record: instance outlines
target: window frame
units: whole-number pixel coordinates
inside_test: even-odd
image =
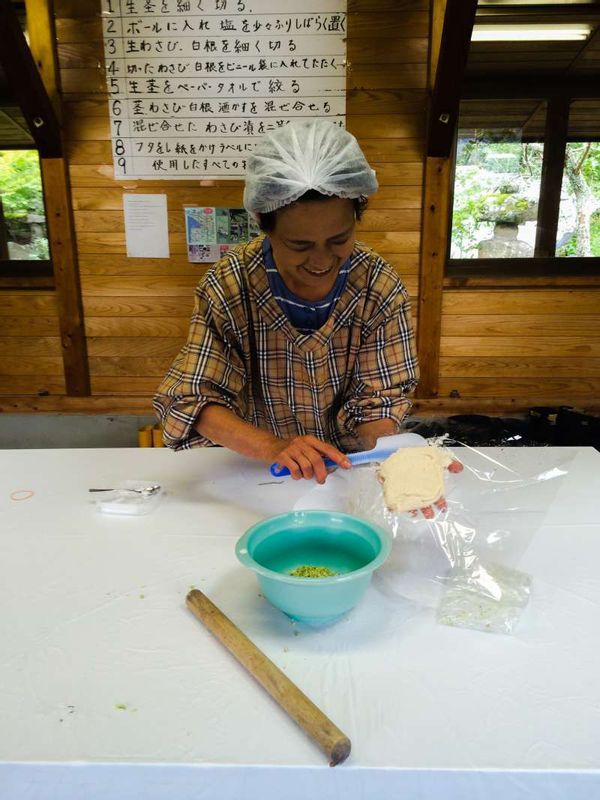
[[[477,288],[544,285],[549,286],[600,286],[600,256],[584,257],[534,256],[530,258],[451,259],[452,231],[458,131],[458,125],[451,154],[451,166],[448,211],[448,234],[447,238],[444,280],[444,288],[470,287]],[[560,206],[561,185],[549,197],[558,218]],[[581,137],[566,135],[563,144],[584,141]],[[536,95],[533,99],[546,103],[546,116],[551,97]],[[580,97],[576,91],[565,97],[569,105]],[[595,136],[586,136],[585,142],[600,142],[600,133]],[[546,135],[542,139],[530,137],[522,141],[546,143]],[[548,152],[545,146],[543,158],[544,163]],[[501,100],[496,96],[490,96],[488,100]],[[564,179],[564,165],[561,173]],[[540,193],[545,190],[541,184]]]

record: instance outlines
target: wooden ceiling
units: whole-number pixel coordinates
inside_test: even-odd
[[[28,129],[26,121],[6,78],[0,64],[0,147],[9,148],[26,148],[34,146],[34,141]],[[11,0],[12,4],[17,12],[22,29],[25,30],[25,9],[23,0]]]
[[[59,120],[44,84],[37,64],[32,55],[24,29],[24,21],[22,17],[22,4],[9,0],[0,0],[0,63],[2,70],[0,77],[0,108],[3,112],[0,118],[11,147],[25,146],[34,141],[41,157],[52,158],[61,157],[63,147]],[[30,138],[26,138],[26,130],[30,131]],[[18,141],[23,133],[23,141]],[[22,124],[24,119],[25,129]]]
[[[546,25],[589,24],[592,33],[583,41],[471,42],[463,88],[459,128],[522,128],[524,138],[536,139],[543,136],[545,121],[545,100],[552,95],[568,93],[574,99],[571,105],[569,139],[600,139],[600,2],[593,0],[586,2],[521,2],[513,0],[479,0],[475,25],[522,25],[529,28]]]
[[[472,42],[469,51],[459,123],[459,128],[520,128],[525,138],[539,138],[543,136],[545,120],[545,100],[552,92],[569,91],[575,99],[571,104],[569,138],[600,139],[600,0],[479,0],[475,24],[537,26],[551,24],[588,23],[593,30],[586,41],[548,42]],[[8,147],[31,146],[33,141],[19,107],[0,69],[0,143]],[[23,0],[11,1],[25,29],[25,6]],[[511,96],[513,89],[518,91],[518,97]]]
[[[22,148],[26,149],[34,146],[34,141],[28,129],[27,123],[21,111],[20,107],[14,106],[4,106],[0,105],[0,148],[9,148],[13,149]]]

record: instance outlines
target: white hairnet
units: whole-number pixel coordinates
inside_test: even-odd
[[[378,189],[375,173],[369,166],[354,136],[326,119],[288,124],[265,136],[249,156],[244,195],[244,207],[252,214],[270,212],[290,204],[311,189],[325,195],[352,199],[372,194]]]

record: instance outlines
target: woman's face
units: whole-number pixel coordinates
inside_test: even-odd
[[[287,287],[294,293],[307,300],[321,299],[332,289],[342,263],[351,255],[355,240],[355,219],[353,202],[349,199],[331,198],[323,200],[294,203],[278,211],[274,230],[269,233],[275,263]]]

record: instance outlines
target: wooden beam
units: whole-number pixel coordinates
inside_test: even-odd
[[[600,18],[600,11],[597,0],[587,0],[587,2],[546,3],[515,3],[507,2],[491,5],[484,2],[480,4],[477,15],[477,22],[486,25],[497,24],[501,25],[512,24],[526,24],[530,25],[549,24],[564,22],[594,22]]]
[[[431,8],[430,19],[429,57],[428,68],[428,89],[431,94],[434,88],[437,71],[437,67],[441,43],[446,5],[446,0],[433,0]]]
[[[429,112],[426,156],[441,157],[449,157],[457,126],[462,82],[466,67],[471,37],[477,6],[477,0],[447,0],[444,18],[443,28],[434,86]]]
[[[51,101],[45,88],[20,25],[14,8],[10,0],[0,0],[0,61],[11,91],[22,111],[41,156],[49,158],[56,158],[62,156],[62,141],[59,123]]]
[[[553,257],[555,253],[560,204],[560,199],[565,159],[568,130],[570,100],[564,97],[549,99],[546,114],[543,161],[540,189],[534,257]]]
[[[151,397],[133,396],[106,396],[68,397],[61,395],[40,396],[36,395],[25,396],[21,395],[0,395],[0,413],[29,413],[100,414],[117,414],[154,415]]]
[[[529,74],[525,81],[522,73],[512,74],[508,73],[498,78],[483,74],[471,74],[466,77],[463,85],[462,99],[516,99],[523,98],[532,99],[563,96],[581,98],[600,98],[600,80],[598,75],[579,75],[575,74],[559,76],[537,75]]]
[[[450,159],[428,157],[425,164],[424,208],[423,213],[418,311],[417,347],[420,366],[420,380],[417,390],[418,398],[436,396],[438,392],[443,280],[448,247],[450,182],[451,170]]]
[[[559,395],[544,393],[542,385],[538,394],[529,396],[443,398],[415,399],[412,414],[426,417],[456,414],[477,413],[495,416],[499,414],[518,415],[525,413],[533,406],[545,406],[574,405],[591,413],[600,411],[600,401],[582,393],[577,395],[563,393]],[[0,413],[30,413],[103,415],[108,414],[153,416],[151,397],[115,395],[117,396],[96,396],[77,398],[58,395],[41,396],[35,395],[0,395]]]
[[[50,280],[50,283],[44,280],[43,285],[47,285],[54,286],[52,276],[53,276],[52,265],[49,260],[26,260],[12,259],[8,258],[0,262],[0,279],[6,279],[10,278],[17,279],[42,277]]]
[[[41,158],[41,164],[50,248],[53,266],[61,335],[65,380],[67,395],[90,395],[90,384],[77,254],[67,163],[63,158]]]
[[[487,258],[465,259],[450,259],[445,271],[446,277],[458,278],[463,277],[488,276],[492,275],[496,277],[542,277],[563,276],[571,278],[575,276],[594,278],[600,278],[598,266],[594,259],[583,257],[555,258],[553,253],[549,257],[531,258]]]
[[[25,0],[28,39],[30,48],[44,85],[58,118],[61,119],[61,110],[59,94],[60,86],[57,48],[54,43],[57,41],[55,28],[53,8],[53,0]]]

